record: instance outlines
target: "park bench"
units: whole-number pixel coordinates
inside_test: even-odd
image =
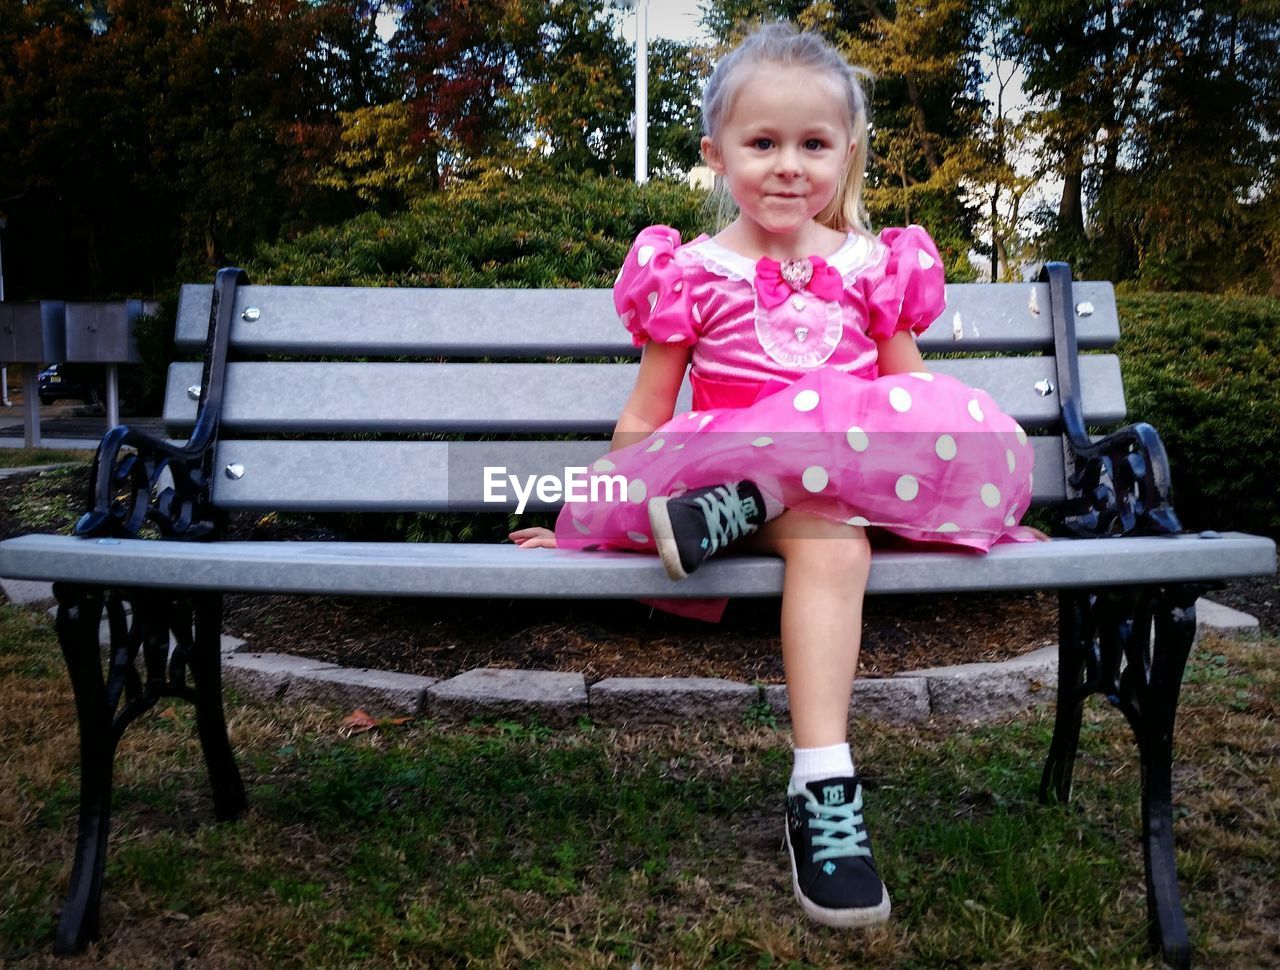
[[[253,286],[239,269],[225,269],[212,285],[182,288],[175,339],[178,351],[203,352],[203,363],[175,362],[169,372],[164,417],[181,446],[118,427],[106,435],[97,454],[92,505],[72,536],[30,535],[0,543],[0,576],[54,581],[58,633],[74,689],[81,743],[81,809],[75,862],[54,949],[74,953],[97,935],[116,745],[127,726],[164,696],[192,701],[219,820],[235,819],[247,805],[222,712],[219,637],[224,592],[495,598],[777,596],[783,564],[773,557],[718,558],[681,584],[670,583],[656,557],[622,553],[520,549],[508,544],[228,541],[221,534],[229,511],[483,511],[513,507],[485,502],[485,467],[525,476],[588,466],[599,456],[635,377],[636,355],[605,290],[458,290]],[[919,341],[935,369],[985,389],[1034,436],[1034,502],[1062,508],[1064,537],[1052,542],[998,545],[990,554],[895,549],[876,552],[869,579],[869,594],[1057,589],[1061,634],[1056,724],[1041,783],[1041,798],[1068,799],[1084,698],[1098,692],[1120,708],[1134,729],[1141,761],[1143,831],[1151,941],[1172,965],[1190,962],[1176,874],[1171,821],[1172,731],[1182,675],[1195,631],[1195,598],[1219,580],[1275,572],[1275,547],[1268,539],[1233,533],[1178,534],[1164,449],[1150,425],[1137,424],[1091,439],[1087,428],[1116,426],[1126,415],[1118,358],[1103,351],[1119,338],[1114,296],[1109,283],[1072,283],[1065,264],[1048,264],[1039,283],[948,286],[948,309]],[[111,643],[98,643],[104,612]],[[555,508],[534,495],[530,510]]]

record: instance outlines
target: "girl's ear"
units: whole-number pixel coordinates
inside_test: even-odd
[[[701,153],[706,163],[716,175],[724,175],[724,169],[723,160],[715,144],[711,138],[703,136],[700,143]]]

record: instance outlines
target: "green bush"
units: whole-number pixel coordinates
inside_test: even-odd
[[[1273,491],[1280,479],[1280,448],[1276,444],[1280,423],[1280,301],[1266,298],[1177,293],[1173,294],[1122,294],[1117,297],[1122,336],[1118,349],[1125,381],[1129,418],[1151,423],[1163,437],[1172,465],[1175,506],[1186,528],[1240,529],[1280,536],[1280,510]]]
[[[584,176],[576,180],[527,176],[519,180],[496,176],[422,199],[411,211],[384,217],[369,213],[335,227],[318,229],[296,238],[262,247],[245,268],[254,282],[302,285],[469,287],[610,287],[634,236],[647,225],[663,223],[676,227],[687,240],[707,227],[706,194],[673,183],[657,182],[638,187],[628,181]]]

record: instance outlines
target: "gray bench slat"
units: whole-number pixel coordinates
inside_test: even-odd
[[[608,432],[612,429],[632,388],[638,364],[242,362],[228,365],[222,423],[226,432],[409,432],[448,431]],[[1042,378],[1057,383],[1052,357],[954,359],[931,361],[931,368],[984,389],[1027,429],[1052,427],[1060,420],[1057,393],[1041,396],[1033,387]],[[1108,426],[1123,419],[1125,410],[1118,357],[1103,354],[1082,356],[1080,369],[1086,421]],[[164,416],[166,426],[175,434],[192,427],[196,406],[186,389],[199,384],[201,367],[196,363],[170,365]],[[676,410],[685,410],[690,405],[686,386]]]
[[[0,542],[0,575],[11,578],[132,586],[291,593],[516,598],[686,597],[715,595],[774,596],[781,591],[783,564],[778,558],[730,556],[710,563],[683,582],[671,583],[655,556],[521,548],[505,545],[297,542],[223,542],[210,544],[137,540],[87,540],[64,536],[30,535]],[[1002,544],[985,556],[958,552],[883,550],[873,556],[868,592],[890,593],[1086,587],[1204,580],[1269,574],[1275,571],[1275,544],[1266,538],[1226,532],[1212,540],[1194,535]]]
[[[238,291],[231,346],[244,353],[465,356],[628,355],[636,353],[613,308],[611,293],[608,289],[558,290],[518,289],[463,290],[389,287],[370,288],[247,286]],[[919,341],[925,351],[1045,350],[1052,345],[1047,284],[955,284],[947,287],[948,308]],[[1113,289],[1108,282],[1075,282],[1073,292],[1077,305],[1092,304],[1091,313],[1077,317],[1079,343],[1084,350],[1111,347],[1119,337]],[[209,285],[188,284],[182,288],[176,332],[176,344],[182,350],[203,351],[213,291]],[[253,322],[242,320],[244,310],[257,307],[260,316]],[[960,317],[961,339],[955,337],[956,315]],[[1032,292],[1040,314],[1032,314]]]
[[[586,467],[609,450],[607,441],[476,441],[460,442],[394,441],[239,440],[219,442],[215,464],[214,503],[226,509],[277,509],[283,511],[515,511],[514,490],[506,487],[507,503],[484,503],[484,467],[504,467],[511,475],[563,474],[567,467]],[[1053,436],[1031,438],[1035,453],[1034,502],[1038,505],[1060,502],[1065,498],[1061,438]],[[526,511],[543,511],[559,506],[530,497]],[[243,476],[233,480],[220,472],[232,463],[240,467]]]

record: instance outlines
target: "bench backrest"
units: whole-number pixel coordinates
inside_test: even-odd
[[[464,290],[258,286],[242,285],[235,292],[216,464],[214,503],[223,508],[350,511],[502,510],[484,499],[484,467],[501,466],[520,476],[563,472],[598,459],[635,379],[638,352],[616,318],[609,290]],[[947,286],[947,308],[919,342],[932,368],[984,389],[1031,433],[1036,450],[1035,503],[1057,503],[1066,497],[1048,284],[972,284]],[[1090,353],[1080,359],[1080,394],[1087,424],[1106,426],[1123,420],[1125,407],[1118,359],[1111,353]],[[1076,282],[1073,291],[1080,349],[1106,350],[1120,335],[1111,284]],[[172,435],[182,435],[193,427],[201,394],[202,364],[196,360],[171,364],[163,418]],[[178,352],[198,355],[206,346],[213,295],[208,284],[182,288],[176,335]],[[677,409],[690,406],[687,385]],[[546,440],[569,433],[581,440]],[[530,509],[551,507],[533,499]]]

